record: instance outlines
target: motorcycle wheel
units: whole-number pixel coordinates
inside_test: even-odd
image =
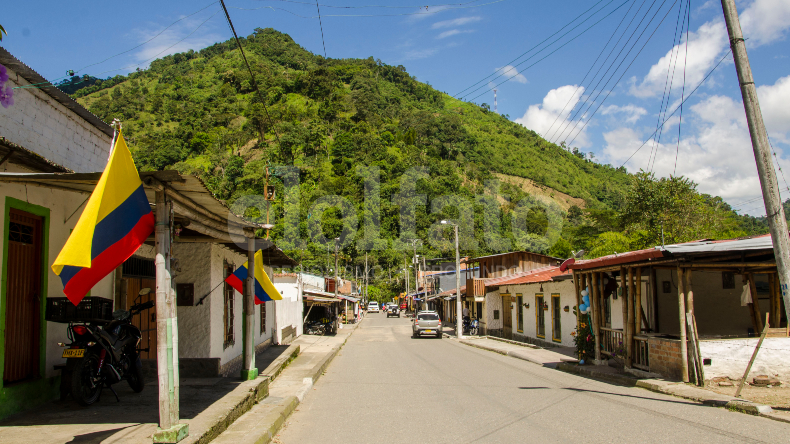
[[[143,391],[145,384],[143,369],[142,364],[138,356],[134,361],[133,368],[129,370],[131,371],[127,380],[130,387],[135,393],[139,393]]]
[[[101,382],[94,382],[97,372],[99,360],[98,356],[92,353],[86,353],[84,357],[75,361],[71,377],[71,393],[73,398],[80,404],[86,406],[93,404],[100,398],[101,392]]]

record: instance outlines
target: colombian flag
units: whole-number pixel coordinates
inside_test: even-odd
[[[258,250],[255,254],[255,271],[254,275],[255,279],[255,305],[262,304],[267,301],[278,300],[282,300],[282,296],[273,284],[267,275],[263,267],[262,251]],[[224,280],[237,291],[243,294],[243,289],[244,281],[248,276],[248,260],[232,274]]]
[[[54,273],[60,277],[64,286],[64,292],[73,304],[77,305],[92,287],[131,256],[154,230],[154,217],[137,170],[130,153],[120,132],[107,165],[73,231],[52,266]]]

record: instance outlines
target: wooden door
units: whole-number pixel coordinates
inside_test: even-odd
[[[154,306],[132,317],[132,324],[140,329],[142,336],[139,348],[149,350],[140,352],[140,358],[156,360],[157,335],[156,332],[156,307]],[[136,303],[144,303],[150,301],[155,301],[155,287],[156,283],[155,279],[147,278],[127,277],[125,280],[127,284],[127,310]],[[139,291],[144,288],[150,288],[151,292],[147,295],[138,298]]]
[[[502,296],[503,317],[503,337],[507,339],[512,339],[512,324],[511,295]]]
[[[40,376],[40,336],[41,290],[42,271],[41,266],[43,218],[15,209],[10,209],[8,246],[6,301],[5,356],[3,376],[4,384]]]

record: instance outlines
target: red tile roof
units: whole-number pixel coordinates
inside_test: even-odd
[[[485,286],[488,287],[508,285],[527,284],[531,283],[548,282],[553,281],[555,277],[563,275],[570,275],[572,271],[568,270],[564,272],[560,270],[560,267],[554,266],[548,266],[535,269],[525,272],[501,277],[485,279]]]

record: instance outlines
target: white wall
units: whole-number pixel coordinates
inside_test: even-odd
[[[285,276],[275,276],[272,280],[275,286],[281,294],[283,299],[279,301],[275,301],[277,316],[277,324],[278,328],[276,342],[282,345],[282,329],[288,326],[295,326],[296,336],[302,335],[302,319],[303,313],[302,292],[299,275],[294,274],[290,274]]]
[[[700,340],[700,347],[702,359],[711,359],[711,365],[704,366],[705,378],[710,379],[716,377],[728,377],[732,379],[741,379],[757,344],[758,338],[743,339]],[[777,378],[786,383],[790,380],[790,338],[766,338],[760,349],[750,372],[749,380],[758,375],[766,375]]]
[[[102,132],[38,88],[19,88],[13,90],[14,104],[7,108],[0,107],[0,136],[40,155],[47,159],[77,172],[91,172],[102,171],[108,160],[111,141],[111,137]],[[5,86],[12,87],[30,84],[12,70],[7,68],[9,79]]]
[[[50,267],[64,245],[70,233],[78,221],[80,212],[65,221],[86,200],[86,194],[56,190],[35,186],[3,183],[0,187],[0,201],[4,209],[6,202],[6,198],[10,197],[49,209],[50,213],[48,246],[45,272],[47,276],[46,297],[65,297],[62,284],[59,276],[55,275]],[[66,331],[66,324],[47,322],[46,353],[46,377],[59,376],[59,371],[54,371],[53,366],[57,364],[65,363],[65,359],[61,358],[62,349],[55,343],[67,340]],[[114,291],[113,272],[97,284],[89,293],[93,296],[98,296],[113,299]],[[4,211],[0,211],[0,227],[5,227],[7,223]],[[4,249],[5,238],[0,235],[0,249]],[[0,255],[0,267],[6,268]]]
[[[514,334],[527,336],[531,338],[566,346],[574,347],[573,338],[571,334],[576,328],[576,317],[573,308],[576,304],[575,286],[570,279],[542,283],[543,292],[540,291],[541,283],[514,285],[500,288],[500,292],[506,292],[515,297],[522,296],[524,303],[529,304],[529,308],[519,307],[524,318],[524,328],[523,333],[517,332],[516,304],[514,303],[512,313]],[[552,306],[551,298],[552,294],[560,294],[560,319],[561,341],[552,341]],[[537,338],[537,315],[536,298],[537,294],[543,294],[545,302],[549,305],[549,309],[544,311],[545,338]],[[564,311],[565,306],[569,306],[569,312]]]
[[[182,271],[172,270],[172,279],[174,284],[187,283],[194,283],[194,304],[220,282],[212,281],[211,266],[211,248],[209,243],[182,243],[174,242],[171,246],[171,253],[178,261],[178,267]],[[210,357],[211,347],[210,343],[211,331],[211,305],[204,300],[204,304],[190,307],[184,306],[177,306],[179,338],[179,358],[205,358]],[[223,286],[221,285],[208,297],[221,298]]]

